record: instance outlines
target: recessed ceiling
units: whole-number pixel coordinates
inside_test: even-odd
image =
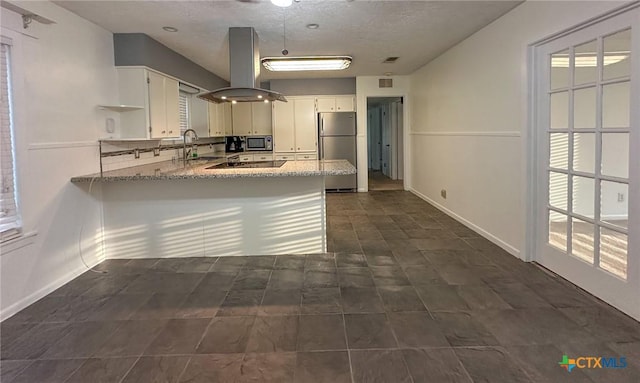
[[[364,75],[382,75],[386,72],[402,75],[410,74],[448,49],[518,5],[522,1],[390,1],[302,0],[287,8],[276,7],[267,0],[165,1],[55,1],[55,3],[114,33],[144,33],[223,78],[229,79],[228,27],[254,27],[260,39],[260,56],[279,56],[283,48],[283,17],[286,16],[286,47],[291,55],[351,55],[354,61],[349,69],[341,72],[316,72],[274,73],[261,69],[261,80],[284,78],[350,77]],[[392,64],[382,64],[385,58],[398,55],[399,60]],[[175,33],[165,32],[162,26],[172,26],[179,30]],[[319,23],[320,28],[313,30],[306,27],[310,23]]]

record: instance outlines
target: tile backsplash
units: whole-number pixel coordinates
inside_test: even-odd
[[[100,158],[102,171],[108,171],[176,159],[181,160],[183,156],[183,143],[182,139],[169,140],[142,140],[136,141],[128,140],[124,141],[110,140],[105,140],[100,142]],[[212,138],[201,138],[194,143],[198,146],[198,153],[200,156],[205,155],[224,155],[225,150],[224,137],[216,137]],[[138,151],[139,157],[134,156],[136,151]],[[188,149],[192,144],[187,144]]]

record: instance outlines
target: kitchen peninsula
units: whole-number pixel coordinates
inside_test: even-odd
[[[324,176],[355,174],[356,168],[346,160],[326,161],[288,161],[279,167],[207,169],[224,161],[198,160],[185,164],[168,161],[72,178],[73,183],[91,183],[95,195],[103,201],[103,233],[96,234],[96,240],[102,239],[106,258],[186,257],[326,253],[326,229]]]

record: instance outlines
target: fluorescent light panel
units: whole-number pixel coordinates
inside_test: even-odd
[[[288,7],[292,5],[292,1],[294,0],[271,0],[271,3],[277,6],[282,7]]]
[[[575,56],[575,67],[597,67],[597,56],[593,55],[589,55],[587,56],[584,55],[580,56]],[[608,54],[604,56],[604,66],[614,64],[629,58],[629,53],[620,53],[612,54]],[[568,56],[564,56],[554,55],[552,58],[552,67],[561,67],[568,68],[569,66],[570,60]]]
[[[349,68],[352,58],[348,56],[294,56],[290,57],[266,57],[261,60],[263,65],[267,70],[274,71],[315,71],[338,70],[343,70]]]

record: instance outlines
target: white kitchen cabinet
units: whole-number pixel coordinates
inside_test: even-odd
[[[232,112],[230,103],[221,103],[219,104],[208,102],[207,101],[209,114],[209,136],[214,137],[231,136],[233,135],[232,124]]]
[[[272,108],[270,103],[259,102],[257,103],[251,103],[252,109],[252,124],[253,130],[252,135],[272,135]]]
[[[288,102],[273,102],[273,132],[274,152],[295,152],[295,139],[294,106],[295,100],[290,97]]]
[[[260,153],[254,154],[251,153],[247,154],[240,154],[238,157],[238,161],[242,162],[263,161],[273,161],[274,159],[274,155],[270,153]]]
[[[232,105],[233,135],[238,136],[243,136],[252,135],[253,128],[252,115],[252,108],[251,103],[247,102],[242,102]]]
[[[317,160],[318,158],[318,156],[316,152],[312,152],[308,153],[296,153],[295,158],[295,159],[299,161],[302,160]]]
[[[284,161],[292,160],[296,160],[296,154],[292,153],[275,153],[274,155],[274,159],[277,160],[286,160]]]
[[[325,112],[351,112],[355,111],[355,95],[347,95],[345,96],[324,96],[316,98],[316,110],[318,113]]]
[[[263,102],[245,102],[231,105],[233,118],[233,135],[242,136],[272,135],[272,118],[271,105]]]
[[[355,97],[353,96],[337,96],[336,99],[336,111],[341,112],[351,112],[355,111]]]
[[[294,100],[294,114],[295,136],[295,142],[296,152],[300,152],[317,151],[317,137],[315,103],[312,98],[301,98]]]
[[[179,118],[179,84],[177,80],[145,68],[117,68],[120,94],[120,104],[125,105],[139,105],[144,108],[125,112],[120,114],[121,132],[121,138],[129,138],[142,139],[176,137],[180,137]]]
[[[274,103],[273,112],[274,151],[280,154],[284,153],[313,152],[317,152],[317,136],[315,102],[314,97],[290,97],[287,103],[278,102]]]
[[[254,154],[253,156],[253,160],[256,161],[273,161],[274,159],[274,158],[273,154]]]
[[[317,112],[335,112],[336,110],[336,102],[335,97],[320,97],[316,98],[316,108]]]
[[[190,95],[190,103],[189,114],[190,128],[194,129],[199,137],[207,137],[211,136],[210,131],[209,106],[210,102],[197,98],[197,95]]]
[[[148,71],[149,112],[150,130],[150,137],[155,138],[176,137],[180,136],[179,97],[179,84],[177,80],[169,78],[153,71]]]

